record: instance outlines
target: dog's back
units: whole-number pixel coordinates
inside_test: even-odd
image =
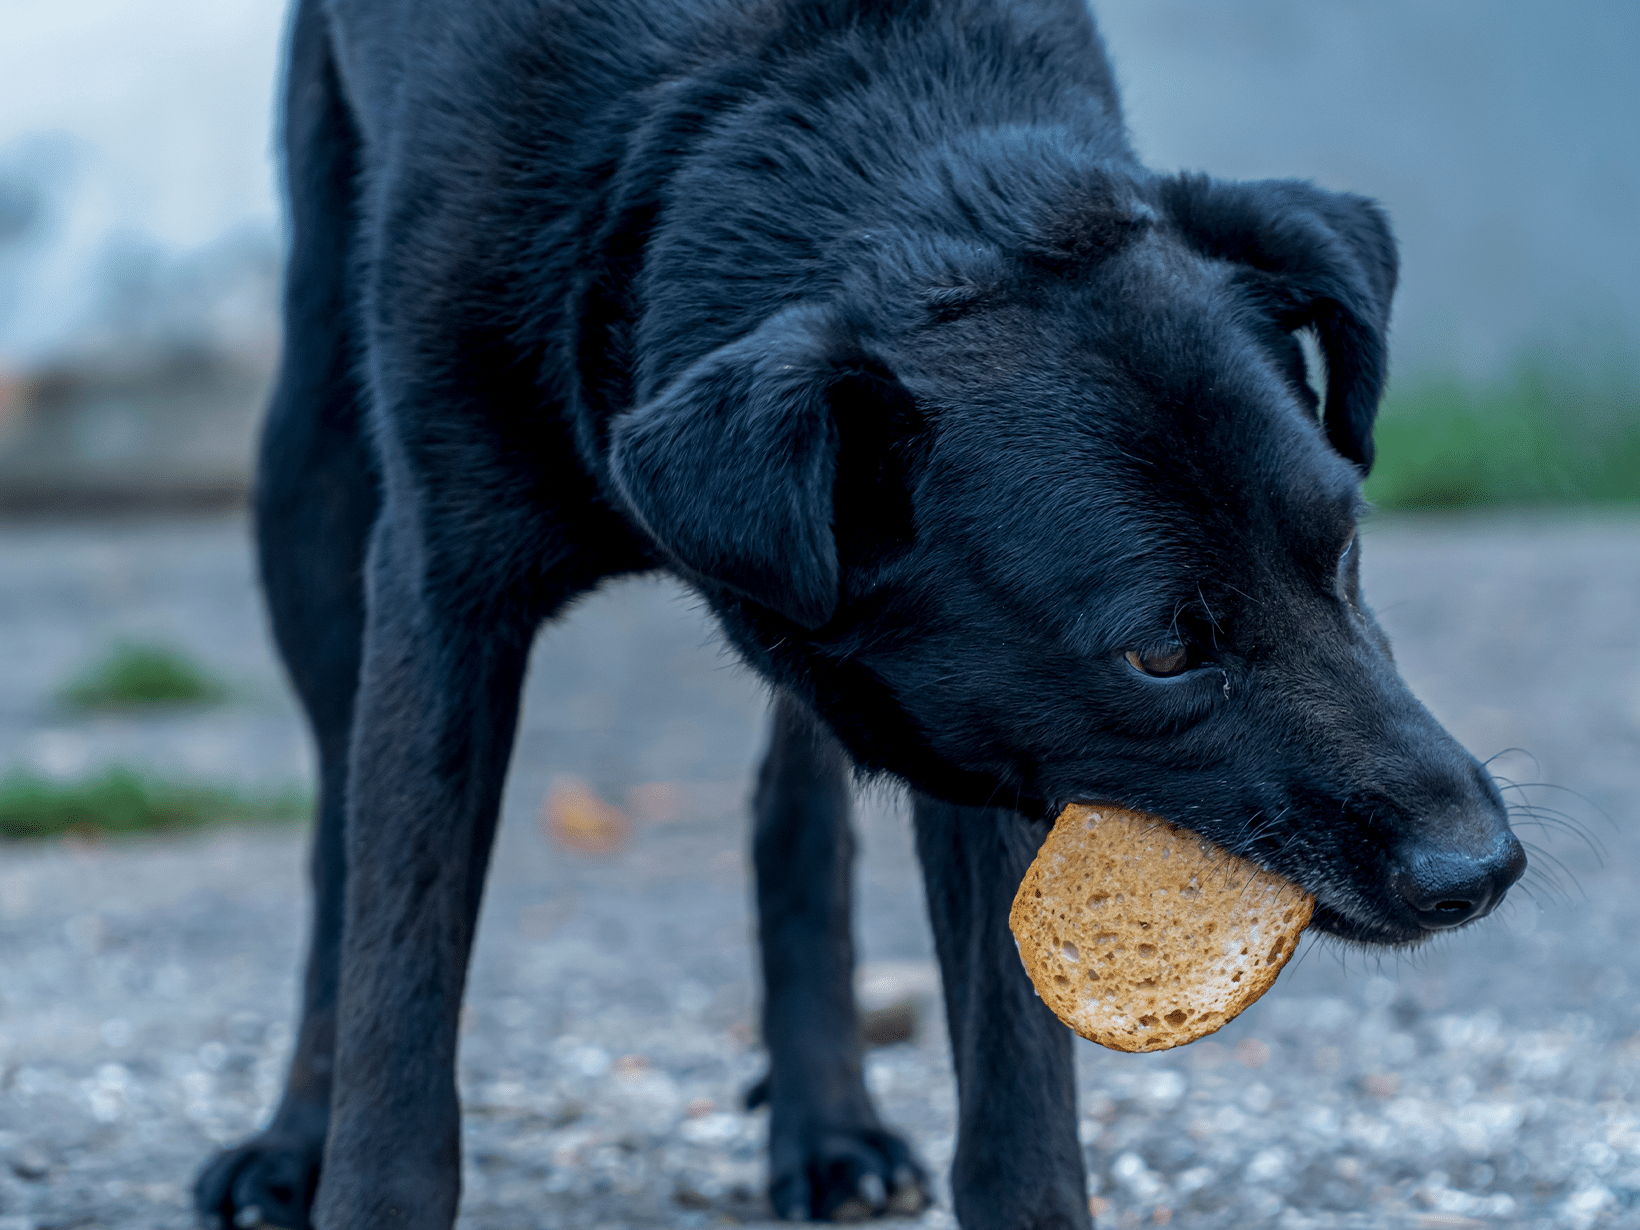
[[[1078,167],[1132,165],[1111,73],[1085,5],[971,0],[874,3],[869,0],[623,0],[519,5],[512,0],[398,5],[375,0],[333,0],[328,8],[345,90],[360,128],[365,254],[416,280],[403,293],[437,297],[444,328],[454,306],[478,329],[538,355],[572,407],[602,418],[647,395],[682,367],[799,297],[826,293],[853,271],[873,226],[989,243],[1037,199],[1064,194]]]

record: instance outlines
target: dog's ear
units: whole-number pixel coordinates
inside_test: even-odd
[[[1387,371],[1387,327],[1398,268],[1396,245],[1385,215],[1372,201],[1358,195],[1330,192],[1301,181],[1219,182],[1200,175],[1182,175],[1162,181],[1162,207],[1179,233],[1202,254],[1244,265],[1285,331],[1313,328],[1326,361],[1327,381],[1323,425],[1333,448],[1367,472],[1374,458],[1372,430]]]
[[[751,334],[705,355],[647,403],[617,418],[611,428],[610,467],[619,493],[660,548],[688,573],[728,586],[807,629],[819,628],[831,618],[839,602],[840,570],[836,524],[840,519],[834,504],[839,495],[852,505],[858,464],[838,461],[844,444],[853,453],[863,402],[877,403],[901,387],[892,377],[860,357],[858,348],[824,311],[802,305],[779,312]]]

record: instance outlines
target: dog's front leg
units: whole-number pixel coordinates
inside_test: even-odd
[[[1047,829],[1010,810],[962,808],[917,795],[914,806],[917,846],[924,873],[931,921],[941,967],[959,1099],[958,1141],[951,1175],[955,1210],[963,1230],[1067,1230],[1089,1226],[1084,1165],[1077,1135],[1072,1035],[1037,997],[1024,970],[1008,927],[1008,912],[1018,886]]]
[[[847,758],[841,747],[798,702],[783,694],[776,699],[769,742],[754,801],[759,933],[765,984],[763,1028],[772,1066],[759,1095],[770,1101],[770,1196],[777,1214],[786,1219],[851,1219],[884,1212],[910,1214],[925,1204],[923,1173],[903,1141],[884,1128],[864,1086],[860,1032],[852,986],[851,883],[853,855]]]
[[[454,1073],[458,1023],[467,963],[517,710],[531,628],[463,609],[448,588],[457,577],[471,585],[485,570],[435,570],[409,518],[389,510],[379,522],[371,546],[363,668],[356,707],[347,814],[345,912],[331,1120],[313,1217],[318,1230],[447,1230],[455,1218],[459,1195],[459,1111]]]

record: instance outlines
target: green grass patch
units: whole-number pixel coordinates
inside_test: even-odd
[[[107,835],[187,831],[218,822],[291,819],[305,815],[311,809],[311,797],[302,791],[252,792],[192,782],[169,780],[125,767],[111,767],[78,779],[58,780],[24,770],[13,770],[0,779],[0,839],[42,838],[64,834]]]
[[[1519,365],[1509,376],[1486,384],[1434,380],[1391,391],[1381,410],[1377,430],[1377,463],[1365,489],[1368,497],[1383,509],[1453,508],[1492,505],[1600,504],[1640,501],[1640,374],[1576,371],[1547,361]]]
[[[226,699],[229,690],[224,683],[177,649],[164,645],[121,641],[61,689],[60,698],[67,707],[80,710],[114,710],[151,706],[212,704]]]

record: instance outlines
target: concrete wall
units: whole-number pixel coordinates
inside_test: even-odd
[[[1126,98],[1130,125],[1142,157],[1157,167],[1198,168],[1229,177],[1297,176],[1376,197],[1389,208],[1403,247],[1403,281],[1397,304],[1395,350],[1400,371],[1487,374],[1512,361],[1525,348],[1552,344],[1605,356],[1611,347],[1640,342],[1640,5],[1630,0],[1184,0],[1102,0],[1096,5]]]

